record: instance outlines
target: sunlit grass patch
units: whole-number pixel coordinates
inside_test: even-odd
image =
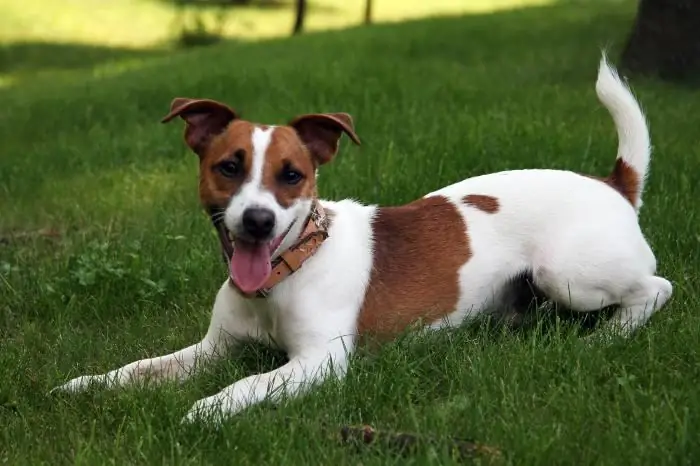
[[[233,6],[226,9],[213,6],[195,6],[179,9],[174,1],[160,0],[124,0],[108,2],[98,2],[87,0],[67,0],[60,2],[47,2],[43,0],[26,0],[22,2],[3,0],[0,4],[0,42],[62,42],[119,47],[147,47],[167,41],[177,32],[178,21],[185,20],[195,12],[202,14],[206,23],[213,26],[223,9],[227,22],[222,32],[225,37],[258,38],[284,36],[290,34],[294,16],[294,2],[288,1],[269,9],[254,2],[247,6]],[[373,18],[378,22],[395,21],[440,15],[452,15],[470,13],[483,13],[515,8],[548,4],[554,0],[438,0],[427,2],[416,0],[376,0]],[[306,24],[308,31],[354,26],[363,23],[364,0],[351,0],[339,2],[334,0],[316,0],[310,2]],[[185,16],[179,17],[184,10]]]

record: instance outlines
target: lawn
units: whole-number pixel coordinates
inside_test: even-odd
[[[178,423],[193,402],[248,374],[274,369],[282,355],[252,345],[241,356],[218,364],[181,386],[169,385],[154,391],[92,392],[73,397],[48,397],[47,390],[79,374],[103,372],[140,358],[167,353],[199,340],[207,326],[214,295],[225,275],[215,234],[197,201],[197,162],[181,141],[181,126],[158,124],[174,96],[207,97],[226,101],[250,119],[278,124],[301,112],[346,111],[354,116],[362,148],[345,143],[336,161],[323,168],[318,184],[323,198],[353,197],[369,203],[398,204],[465,177],[501,170],[530,167],[565,168],[604,176],[612,169],[617,141],[611,119],[595,98],[594,84],[601,45],[617,56],[634,16],[634,2],[562,2],[551,5],[407,22],[251,42],[234,42],[186,51],[168,51],[143,43],[127,52],[102,44],[98,50],[77,47],[71,67],[42,47],[31,59],[31,74],[12,74],[27,54],[16,52],[0,71],[9,77],[0,88],[0,427],[0,464],[452,464],[443,440],[402,459],[385,446],[359,451],[340,445],[337,434],[342,425],[367,423],[380,429],[472,438],[501,449],[511,464],[696,464],[700,459],[700,391],[700,301],[697,289],[700,241],[696,206],[700,191],[693,179],[699,167],[697,92],[637,78],[631,83],[648,115],[655,152],[640,221],[658,258],[659,272],[675,284],[672,302],[629,341],[589,346],[566,323],[517,333],[475,325],[410,341],[404,338],[358,354],[344,384],[330,383],[308,396],[273,408],[265,404],[240,414],[217,431]]]
[[[9,40],[67,42],[135,48],[146,46],[162,45],[169,40],[180,19],[189,18],[197,11],[209,27],[214,27],[219,16],[223,11],[225,19],[222,34],[230,38],[260,39],[290,34],[294,19],[294,0],[255,0],[249,5],[235,5],[223,8],[215,4],[225,5],[228,0],[193,0],[184,9],[176,6],[181,0],[122,0],[107,2],[92,0],[63,0],[59,2],[48,2],[44,0],[0,0],[0,41]],[[432,0],[428,2],[396,0],[374,1],[373,20],[381,22],[392,22],[437,15],[492,11],[523,5],[547,4],[553,0]],[[365,0],[310,0],[304,28],[309,31],[336,29],[358,24],[363,21]]]

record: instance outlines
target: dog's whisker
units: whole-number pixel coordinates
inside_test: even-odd
[[[220,213],[215,213],[211,215],[211,220],[216,224],[217,224],[223,221],[225,217],[225,212],[218,212]]]

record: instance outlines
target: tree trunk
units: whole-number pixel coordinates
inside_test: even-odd
[[[367,25],[371,24],[372,20],[372,14],[373,0],[366,0],[365,8],[364,23]]]
[[[306,12],[306,8],[307,4],[306,0],[296,0],[296,19],[294,25],[293,31],[293,35],[297,35],[303,31],[303,26]]]
[[[631,74],[654,75],[666,80],[681,81],[697,80],[700,76],[700,0],[640,0],[634,26],[629,37],[621,58],[622,67]]]

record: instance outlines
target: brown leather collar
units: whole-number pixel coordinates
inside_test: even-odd
[[[229,276],[229,285],[237,289],[244,296],[250,298],[256,297],[263,298],[268,296],[273,287],[300,268],[306,260],[312,257],[328,236],[329,219],[326,213],[318,201],[314,200],[312,204],[310,213],[305,222],[304,228],[297,241],[289,248],[272,261],[272,271],[270,276],[263,287],[252,293],[243,293]],[[223,221],[219,215],[218,219],[212,214],[212,221],[219,237],[226,262],[230,263],[234,250],[233,245]]]

